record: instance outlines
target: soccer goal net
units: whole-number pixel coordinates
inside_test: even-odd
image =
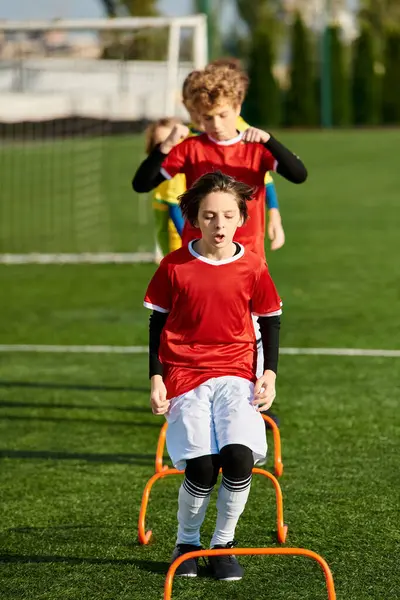
[[[0,168],[2,175],[0,191],[0,262],[103,262],[153,260],[154,242],[151,201],[148,196],[134,194],[130,183],[136,167],[144,156],[143,128],[146,123],[167,116],[187,117],[181,102],[182,81],[191,70],[203,67],[207,60],[206,22],[204,14],[179,18],[137,18],[36,22],[0,22]]]

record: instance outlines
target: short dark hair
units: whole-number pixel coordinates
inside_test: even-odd
[[[180,205],[183,217],[193,226],[196,226],[200,204],[203,199],[209,194],[213,192],[222,192],[231,194],[235,197],[243,222],[247,221],[248,215],[247,202],[252,199],[255,189],[245,183],[238,181],[232,177],[223,173],[219,169],[205,174],[196,180],[192,186],[185,192],[179,196]]]

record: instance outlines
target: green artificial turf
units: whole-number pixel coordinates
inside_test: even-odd
[[[1,518],[0,549],[0,600],[161,600],[165,573],[175,539],[178,477],[157,483],[150,499],[148,521],[155,535],[147,548],[137,544],[137,519],[143,487],[154,470],[154,455],[161,419],[153,417],[148,407],[147,357],[143,355],[91,355],[0,353],[0,496]],[[399,594],[399,487],[398,465],[400,430],[398,411],[399,358],[281,356],[275,409],[281,420],[284,474],[281,480],[286,521],[289,526],[287,545],[306,547],[323,555],[333,570],[338,600],[396,600]],[[284,302],[282,346],[399,349],[399,271],[397,155],[400,133],[396,131],[316,133],[283,132],[280,138],[304,158],[311,174],[305,186],[295,186],[276,178],[287,239],[284,249],[267,256],[271,271]],[[148,312],[142,308],[142,298],[154,265],[118,265],[40,266],[0,266],[0,344],[85,344],[146,345]],[[187,600],[317,600],[327,598],[320,568],[309,560],[285,557],[241,558],[246,574],[241,583],[216,583],[204,575],[196,581],[176,581],[172,598]],[[107,169],[116,169],[118,176],[101,174],[114,221],[107,231],[115,250],[132,251],[152,248],[151,206],[139,203],[130,190],[132,167],[141,152],[142,139],[125,137],[104,141],[111,151]],[[248,506],[238,526],[237,537],[240,546],[276,546],[274,493],[270,483],[255,476]],[[14,171],[7,171],[3,189],[20,189],[12,218],[13,232],[0,221],[2,252],[22,238],[27,252],[44,226],[21,207],[42,196],[50,203],[49,184],[31,178],[18,183]],[[67,250],[79,249],[76,237],[69,243],[72,224],[60,208],[58,233]],[[107,237],[96,224],[88,230],[87,249],[97,249]],[[213,501],[204,526],[204,544],[208,544],[216,514]],[[83,190],[84,176],[80,173],[74,185]],[[52,237],[42,244],[49,251],[55,248]],[[93,194],[86,224],[92,224]],[[3,216],[11,210],[2,197]],[[84,211],[76,220],[85,228]]]
[[[137,521],[143,486],[154,470],[154,453],[161,420],[149,412],[145,357],[18,355],[0,358],[1,467],[1,497],[2,513],[0,591],[1,600],[30,599],[161,599],[165,572],[175,539],[177,498],[180,475],[157,483],[151,494],[147,522],[153,531],[153,540],[146,548],[137,544]],[[305,547],[320,553],[331,565],[339,600],[395,600],[399,588],[398,475],[399,428],[394,418],[398,401],[394,391],[400,375],[400,364],[394,359],[326,357],[282,357],[276,409],[281,419],[282,449],[285,469],[281,482],[284,499],[285,522],[289,525],[287,545]],[[246,570],[242,583],[214,583],[205,573],[197,581],[176,581],[173,597],[185,599],[196,598],[303,600],[326,598],[320,567],[306,559],[285,557],[241,558]],[[271,484],[255,475],[250,500],[236,532],[240,546],[277,546],[274,493]],[[215,494],[204,527],[203,543],[208,544],[215,519]]]

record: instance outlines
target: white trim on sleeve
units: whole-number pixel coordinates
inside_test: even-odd
[[[157,305],[152,304],[145,301],[144,301],[143,305],[147,308],[153,310],[163,313],[168,313],[171,312],[167,309],[160,307]]]
[[[265,314],[252,313],[254,316],[259,317],[269,317],[278,316],[282,314],[282,309],[279,309],[279,310]]]
[[[276,172],[278,167],[278,163],[279,164],[277,160],[275,160],[274,163],[273,167],[273,171]]]
[[[162,175],[165,179],[170,180],[172,179],[172,177],[162,166],[160,169],[161,176]]]

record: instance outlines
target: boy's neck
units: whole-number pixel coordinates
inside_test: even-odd
[[[193,247],[196,252],[208,260],[217,261],[225,260],[231,258],[235,255],[236,251],[236,246],[233,241],[229,244],[222,248],[217,248],[207,243],[203,237],[194,243]]]
[[[222,139],[217,139],[210,134],[207,134],[210,139],[215,142],[220,144],[232,142],[241,137],[242,133],[237,130],[236,129],[232,135],[230,131],[226,138]]]

